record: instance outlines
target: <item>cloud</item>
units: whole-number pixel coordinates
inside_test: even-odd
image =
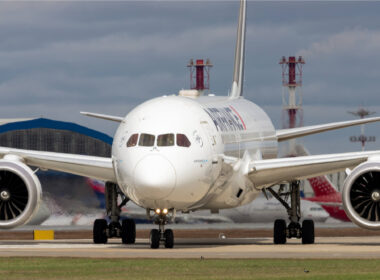
[[[327,38],[322,41],[312,43],[308,48],[298,51],[297,54],[303,56],[307,57],[331,55],[341,56],[349,54],[355,54],[356,57],[369,57],[375,55],[377,56],[380,48],[380,30],[373,30],[358,28],[354,28],[356,29],[347,30],[331,35]]]
[[[238,2],[180,1],[90,2],[0,2],[0,89],[0,107],[3,117],[25,117],[43,115],[58,119],[79,122],[112,134],[114,129],[106,122],[81,117],[77,111],[85,110],[118,115],[124,115],[141,102],[160,95],[175,93],[189,86],[189,76],[186,64],[190,58],[210,58],[214,66],[211,70],[211,92],[224,96],[231,85],[238,7]],[[282,55],[304,55],[306,60],[303,89],[306,120],[312,123],[349,118],[342,108],[370,104],[376,106],[380,103],[379,84],[380,68],[379,41],[380,23],[377,12],[380,3],[360,2],[249,2],[248,13],[244,95],[269,111],[277,127],[281,127],[281,71],[278,61]],[[327,110],[318,116],[321,110]]]

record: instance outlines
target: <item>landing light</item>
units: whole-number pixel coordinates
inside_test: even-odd
[[[154,210],[156,211],[154,212],[158,215],[160,215],[162,213],[164,215],[168,214],[168,209],[166,208],[162,209],[162,210],[158,208]]]

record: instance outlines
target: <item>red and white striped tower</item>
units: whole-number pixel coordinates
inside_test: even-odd
[[[197,59],[195,63],[194,62],[192,58],[187,66],[190,70],[190,88],[194,90],[197,90],[202,93],[205,90],[209,90],[210,88],[210,68],[213,66],[208,58],[205,62],[204,59]]]
[[[299,127],[303,125],[302,103],[302,67],[305,62],[301,55],[297,60],[295,56],[291,56],[287,59],[284,55],[278,64],[282,65],[282,77],[283,91],[282,95],[283,99],[283,128],[290,128]]]
[[[292,128],[304,126],[303,125],[302,92],[302,68],[305,63],[304,59],[300,55],[297,60],[296,56],[291,56],[287,58],[283,55],[279,63],[282,67],[282,80],[283,88],[282,92],[283,104],[283,114],[282,118],[283,122],[283,128]],[[288,155],[293,153],[295,145],[295,140],[289,140],[289,150],[286,152]]]

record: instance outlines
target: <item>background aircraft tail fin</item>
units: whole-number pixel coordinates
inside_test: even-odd
[[[105,208],[105,187],[104,183],[99,181],[88,178],[86,181],[87,183],[91,188],[94,192],[99,202],[99,207],[101,208]]]
[[[337,193],[337,192],[333,185],[330,181],[326,176],[319,176],[317,177],[316,177],[308,179],[309,182],[314,192],[315,196],[316,197],[320,196],[324,196],[333,194]]]
[[[320,196],[324,196],[333,194],[338,193],[337,191],[331,182],[327,177],[328,176],[316,176],[318,177],[310,178],[308,180],[310,184],[310,185],[314,192],[315,196],[316,197]],[[296,152],[297,156],[306,156],[311,154],[308,151],[303,145],[299,144],[296,147]]]

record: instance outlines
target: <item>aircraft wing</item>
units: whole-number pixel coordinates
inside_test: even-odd
[[[332,130],[358,125],[370,123],[380,121],[380,117],[375,117],[371,118],[366,118],[364,119],[347,121],[330,123],[318,125],[300,127],[294,128],[277,130],[276,133],[277,140],[280,142],[294,138],[296,138],[327,131]]]
[[[98,118],[102,119],[107,120],[118,122],[122,122],[124,119],[123,117],[115,116],[108,115],[95,113],[87,112],[80,112],[80,114],[91,117]]]
[[[11,155],[19,157],[19,160],[25,163],[25,164],[38,167],[42,169],[47,169],[71,173],[77,175],[89,177],[107,181],[116,182],[116,179],[111,158],[106,158],[100,157],[79,155],[71,154],[37,151],[0,147],[0,156],[4,156]]]
[[[371,152],[361,152],[334,154],[318,155],[297,157],[263,160],[253,160],[241,159],[239,168],[244,175],[248,177],[255,187],[260,189],[283,182],[287,182],[304,179],[321,175],[338,172],[346,169],[347,168],[352,168],[376,156],[380,158],[380,151],[375,151]]]

